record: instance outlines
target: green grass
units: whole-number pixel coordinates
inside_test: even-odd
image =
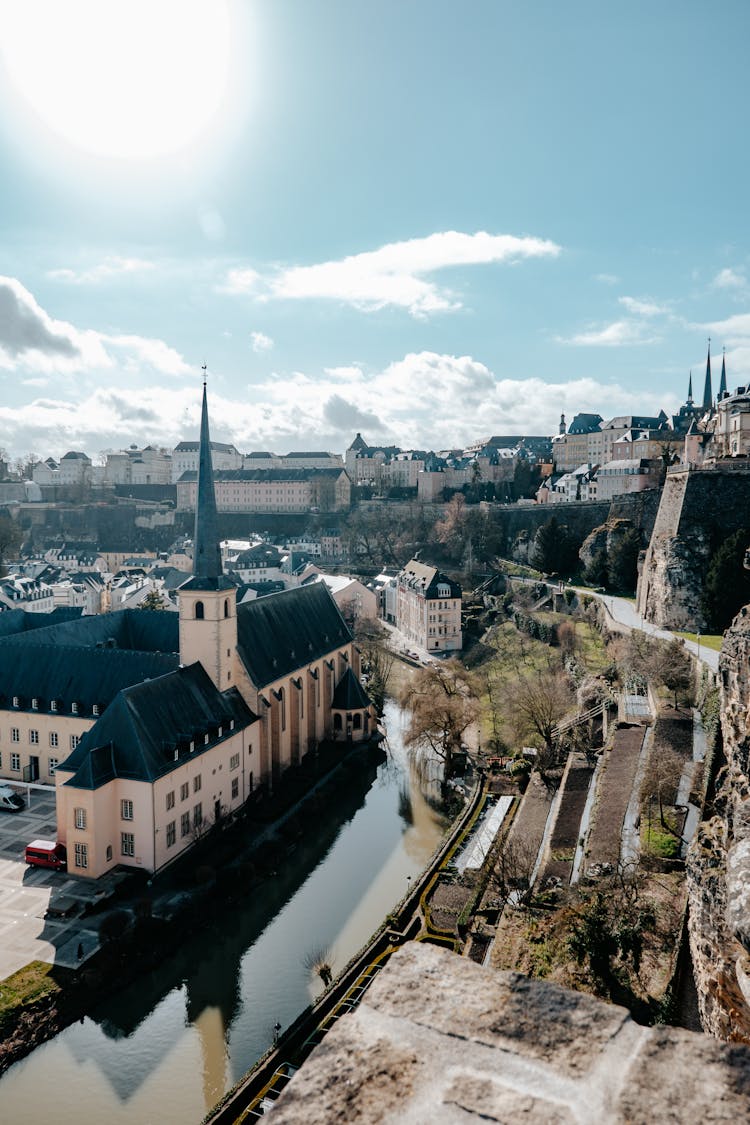
[[[29,1004],[47,995],[60,991],[68,975],[68,970],[55,969],[52,965],[39,961],[33,961],[0,983],[0,1028],[18,1007]]]
[[[716,651],[720,651],[722,646],[723,638],[723,634],[717,635],[699,635],[695,633],[687,632],[677,632],[676,635],[691,641],[695,643],[699,642],[702,647]]]
[[[659,818],[655,816],[651,819],[645,814],[641,821],[641,844],[644,852],[656,857],[670,859],[679,858],[680,850],[680,840],[661,825]]]

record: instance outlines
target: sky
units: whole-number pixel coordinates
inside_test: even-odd
[[[723,347],[730,389],[750,381],[750,233],[747,208],[750,9],[744,0],[633,0],[626,5],[550,0],[140,0],[0,0],[0,444],[13,458],[83,449],[96,460],[103,451],[148,443],[169,447],[198,433],[202,367],[206,366],[213,438],[235,443],[240,451],[344,450],[359,431],[369,443],[440,450],[494,434],[556,433],[561,413],[642,414],[674,411],[686,398],[689,371],[701,395],[710,335],[716,390]]]

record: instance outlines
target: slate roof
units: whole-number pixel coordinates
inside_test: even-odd
[[[75,788],[96,789],[116,777],[151,782],[256,721],[256,717],[245,704],[236,688],[220,693],[199,662],[143,683],[137,684],[120,692],[108,710],[82,738],[78,746],[60,766],[60,770],[73,771],[73,777],[63,783]],[[189,748],[191,738],[194,742],[193,754]],[[206,733],[210,735],[207,745],[203,740]],[[218,736],[218,727],[222,727],[222,736]]]
[[[47,628],[52,625],[80,619],[82,614],[82,607],[74,607],[60,606],[48,613],[28,612],[22,608],[10,610],[0,613],[0,643],[7,637],[19,638],[28,632]]]
[[[331,476],[340,477],[345,471],[342,465],[334,467],[285,469],[270,468],[266,469],[231,469],[214,471],[213,478],[216,482],[242,481],[253,482],[293,482]],[[180,476],[179,483],[190,483],[197,480],[197,472],[193,470],[186,470]]]
[[[335,710],[351,711],[357,709],[367,708],[370,704],[369,698],[351,668],[347,668],[335,690],[331,706]]]
[[[461,597],[461,586],[436,568],[422,563],[417,560],[411,560],[398,575],[398,583],[417,590],[429,598],[438,598],[437,587],[439,583],[448,585],[450,589],[449,597],[453,599]]]
[[[10,711],[13,698],[19,697],[19,711],[32,711],[31,700],[37,699],[39,712],[49,712],[51,700],[57,701],[56,712],[70,714],[74,701],[81,716],[90,715],[95,704],[102,712],[122,689],[149,678],[158,677],[178,666],[179,658],[176,654],[128,651],[120,649],[102,650],[51,643],[24,643],[21,638],[12,638],[0,643],[0,707]]]
[[[59,609],[47,614],[27,614],[27,618],[41,618],[39,621],[23,621],[19,629],[13,629],[13,640],[31,646],[54,644],[79,648],[112,648],[139,652],[177,654],[179,650],[179,622],[175,614],[161,611],[137,610],[124,610],[102,615],[81,616],[81,609],[76,609],[75,614],[63,614]],[[0,649],[5,643],[10,631],[4,633],[5,619],[8,615],[0,614]]]
[[[265,596],[238,606],[237,614],[239,654],[254,686],[261,688],[319,659],[352,640],[352,635],[324,582]]]

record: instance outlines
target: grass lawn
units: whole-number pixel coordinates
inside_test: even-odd
[[[60,991],[70,974],[68,970],[61,969],[40,961],[33,961],[0,983],[0,1026],[1,1028],[10,1013],[19,1007],[33,1002],[48,994]]]
[[[723,638],[723,634],[717,635],[699,635],[695,633],[687,632],[677,632],[676,635],[696,643],[700,643],[701,646],[716,651],[720,651],[722,646]]]
[[[657,812],[651,817],[645,812],[641,821],[641,845],[644,853],[667,859],[679,858],[680,850],[680,839],[668,831],[661,823]],[[670,820],[670,813],[666,812],[666,817]]]

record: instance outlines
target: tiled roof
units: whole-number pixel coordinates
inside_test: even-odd
[[[40,621],[23,622],[21,630],[13,631],[13,640],[31,646],[54,644],[87,648],[111,648],[149,653],[179,653],[179,625],[176,615],[160,611],[138,610],[124,610],[102,615],[81,616],[80,608],[75,610],[75,619],[68,621],[58,609],[49,614],[27,614],[28,618],[40,618]],[[6,615],[0,615],[0,649],[5,642],[4,628]]]
[[[20,639],[6,639],[0,646],[0,707],[10,711],[13,698],[19,697],[19,710],[31,711],[33,698],[38,700],[38,711],[49,712],[51,700],[57,701],[56,711],[65,714],[70,713],[72,704],[76,703],[81,716],[91,715],[94,704],[103,710],[123,688],[173,670],[180,660],[176,654],[76,647],[56,643],[46,644],[29,644]]]
[[[218,732],[222,728],[221,740],[257,721],[235,687],[221,693],[198,662],[187,667],[181,667],[167,674],[121,691],[109,709],[82,738],[78,746],[58,769],[75,772],[65,783],[74,788],[95,789],[116,777],[151,782],[221,741]],[[192,739],[195,748],[192,754],[189,747]],[[209,735],[208,743],[203,742],[205,733]]]
[[[254,685],[259,689],[351,642],[352,635],[324,583],[315,584],[281,592],[244,603],[237,610],[239,654]]]
[[[370,703],[369,698],[351,668],[347,668],[335,690],[332,702],[332,709],[349,711],[368,707]]]

